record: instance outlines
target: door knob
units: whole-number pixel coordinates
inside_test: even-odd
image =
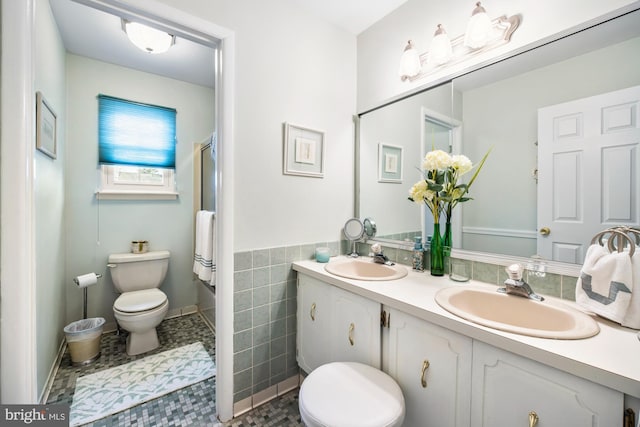
[[[546,227],[542,227],[539,231],[541,235],[545,236],[549,235],[551,231],[550,228]]]

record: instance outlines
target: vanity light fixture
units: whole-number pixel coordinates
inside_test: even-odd
[[[399,74],[401,78],[404,76],[414,76],[419,74],[422,67],[419,54],[417,50],[414,45],[412,40],[408,40],[407,44],[405,48],[402,56],[400,62]]]
[[[441,24],[438,24],[437,29],[435,32],[430,46],[428,62],[439,65],[445,64],[451,59],[452,53],[452,48],[450,39]]]
[[[131,42],[142,51],[153,54],[158,54],[166,52],[175,42],[175,36],[143,24],[122,19],[122,28]]]
[[[402,81],[414,81],[440,70],[444,67],[460,63],[474,56],[496,48],[510,42],[512,35],[519,26],[521,21],[521,15],[517,14],[508,17],[504,15],[494,19],[490,19],[479,1],[477,2],[465,34],[449,40],[443,25],[439,24],[431,43],[429,51],[418,54],[413,41],[409,41],[401,58],[400,65],[400,76]]]
[[[472,49],[478,49],[484,47],[488,41],[492,26],[492,22],[481,3],[482,2],[477,2],[474,10],[473,11],[465,32],[464,45]]]

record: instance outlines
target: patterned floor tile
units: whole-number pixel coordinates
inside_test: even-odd
[[[286,394],[229,422],[221,424],[217,420],[215,408],[215,377],[201,382],[86,425],[92,427],[188,427],[207,427],[222,426],[226,427],[273,426],[302,426],[299,415],[297,390]],[[157,328],[160,344],[159,349],[137,356],[127,356],[125,349],[125,337],[114,333],[103,335],[101,339],[101,355],[94,363],[81,367],[72,367],[68,348],[62,359],[49,393],[47,403],[56,403],[71,404],[77,378],[86,375],[136,360],[146,356],[200,341],[215,361],[215,340],[213,332],[199,314],[194,314],[165,320]]]

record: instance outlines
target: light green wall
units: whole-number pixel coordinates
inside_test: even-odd
[[[64,256],[65,250],[64,206],[65,200],[64,178],[67,153],[65,137],[66,112],[65,107],[65,51],[49,8],[48,0],[37,0],[36,5],[35,24],[38,29],[35,35],[35,88],[42,93],[47,102],[57,115],[57,156],[55,160],[35,150],[35,184],[34,188],[35,202],[36,299],[36,325],[37,385],[38,396],[42,393],[48,376],[56,359],[57,352],[64,335],[66,301],[65,296]],[[33,94],[33,104],[35,109],[35,94]]]
[[[113,321],[112,304],[117,296],[106,267],[108,254],[129,252],[131,240],[149,240],[150,250],[169,250],[171,254],[168,274],[161,288],[167,294],[171,309],[196,304],[197,292],[192,280],[193,252],[193,144],[201,141],[213,131],[214,94],[212,89],[133,70],[70,54],[67,57],[68,101],[68,115],[67,212],[66,219],[68,235],[67,266],[67,321],[79,318],[82,308],[82,292],[71,282],[74,276],[93,271],[104,274],[98,285],[89,288],[89,317],[102,316],[109,322]],[[175,108],[177,112],[176,180],[179,199],[168,201],[96,200],[95,194],[99,181],[99,168],[97,162],[97,94],[104,94],[152,104]]]

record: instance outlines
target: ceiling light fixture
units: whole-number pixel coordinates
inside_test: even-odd
[[[519,26],[521,21],[521,15],[517,14],[508,17],[504,15],[492,20],[488,17],[480,2],[477,2],[465,34],[450,40],[443,26],[439,24],[430,45],[430,51],[418,54],[413,41],[409,41],[400,60],[400,76],[403,81],[414,81],[440,70],[444,67],[460,63],[471,57],[491,50],[510,42],[512,35]]]
[[[153,54],[158,54],[166,52],[175,42],[175,36],[162,31],[137,22],[133,22],[122,19],[122,28],[131,42],[142,51]]]

